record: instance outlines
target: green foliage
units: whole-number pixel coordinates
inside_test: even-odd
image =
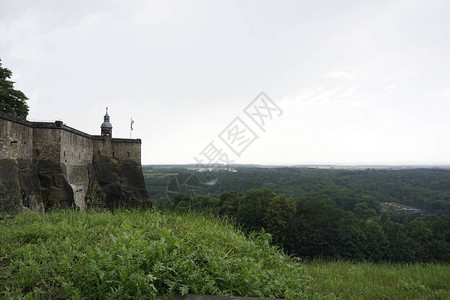
[[[401,169],[397,170],[385,169],[352,170],[338,169],[315,169],[292,167],[268,168],[244,166],[236,166],[236,172],[218,171],[213,174],[219,179],[215,185],[207,185],[199,183],[195,185],[195,195],[203,194],[218,198],[225,191],[235,191],[239,193],[244,193],[251,189],[270,188],[276,193],[297,199],[304,198],[318,198],[335,203],[337,207],[347,210],[353,210],[357,203],[366,202],[369,208],[374,208],[378,214],[381,210],[380,202],[394,202],[418,208],[427,213],[450,215],[450,169]],[[167,199],[166,190],[174,173],[182,179],[194,175],[200,175],[195,171],[181,167],[156,167],[144,166],[143,169],[147,188],[150,198],[162,202]]]
[[[268,189],[259,189],[257,190],[251,190],[244,194],[240,202],[238,207],[236,216],[238,221],[246,227],[248,231],[259,231],[266,226],[264,221],[265,217],[265,211],[267,206],[273,199],[276,195],[272,191]]]
[[[390,261],[397,262],[408,262],[413,261],[414,255],[414,247],[413,240],[407,235],[405,225],[392,221],[388,219],[387,221],[383,223],[383,229],[387,238],[388,242],[386,253],[386,259]]]
[[[14,82],[10,81],[12,74],[10,70],[2,67],[2,63],[0,59],[0,111],[7,113],[13,114],[25,119],[28,114],[28,106],[26,102],[27,98],[24,93],[18,90],[14,89]]]
[[[376,212],[375,209],[371,208],[369,208],[367,202],[360,202],[356,204],[354,210],[355,215],[362,221],[364,222],[367,220],[376,216]]]
[[[439,265],[432,263],[422,265],[420,264],[385,264],[355,263],[339,261],[335,262],[314,261],[305,264],[313,279],[311,283],[312,289],[319,295],[321,299],[450,299],[450,289],[448,283],[450,280],[450,267],[447,265]]]
[[[105,206],[105,195],[102,191],[98,183],[94,182],[89,188],[88,192],[86,196],[86,201],[87,209],[93,210],[100,209],[100,208]]]
[[[373,220],[369,220],[364,223],[363,229],[365,236],[366,255],[366,259],[372,261],[379,261],[383,260],[386,253],[386,248],[388,245],[388,241],[383,230],[382,226],[377,222]]]
[[[241,200],[242,196],[242,194],[234,191],[226,191],[221,194],[218,205],[220,207],[219,211],[221,215],[236,215],[238,210],[239,204]]]
[[[283,245],[286,239],[292,219],[295,215],[296,210],[296,206],[294,200],[283,195],[279,196],[276,196],[270,199],[265,208],[264,221],[266,230],[272,234],[274,242],[279,245]]]
[[[298,203],[297,214],[290,226],[288,238],[285,244],[285,248],[299,256],[311,258],[316,257],[323,257],[336,258],[340,257],[350,259],[359,259],[364,257],[363,236],[356,217],[351,213],[335,207],[331,204],[319,199],[312,199],[310,200],[303,200]]]
[[[183,193],[175,196],[172,200],[168,202],[164,205],[162,207],[181,212],[182,211],[203,211],[216,212],[216,208],[218,207],[219,201],[218,199],[203,195],[192,198],[189,194]]]
[[[387,212],[378,217],[375,210],[365,202],[358,202],[352,211],[347,211],[340,208],[333,202],[318,198],[303,198],[296,201],[292,198],[276,194],[268,189],[256,189],[243,194],[231,191],[222,193],[220,200],[207,196],[199,196],[192,199],[188,194],[180,194],[174,197],[173,203],[178,203],[177,210],[181,207],[185,210],[205,211],[228,216],[235,218],[247,233],[263,229],[272,235],[273,243],[283,248],[288,252],[299,257],[358,260],[399,262],[426,261],[437,261],[450,262],[450,243],[449,218],[444,216],[413,214],[403,214]]]
[[[202,210],[207,209],[205,210],[216,208],[219,202],[219,200],[218,199],[207,196],[201,195],[202,196],[195,197],[193,201],[192,208],[195,210]]]
[[[169,204],[170,207],[180,209],[187,209],[191,208],[192,204],[192,200],[193,201],[190,195],[188,194],[182,193],[184,194],[179,194],[175,196],[171,202]]]
[[[152,211],[117,211],[113,213],[78,213],[73,211],[55,212],[44,215],[23,214],[0,221],[0,298],[13,299],[23,298],[34,299],[64,298],[75,299],[149,299],[163,298],[175,294],[201,294],[247,296],[282,298],[306,298],[307,284],[310,279],[302,265],[285,255],[278,249],[270,245],[270,236],[266,234],[253,234],[247,238],[230,224],[214,218],[188,213],[182,215]]]
[[[337,259],[400,262],[408,262],[419,261],[424,262],[437,261],[450,263],[450,217],[444,214],[450,214],[445,203],[450,204],[450,170],[438,169],[370,170],[324,170],[300,168],[270,168],[236,167],[237,172],[217,171],[218,183],[212,186],[202,186],[199,182],[195,187],[195,195],[206,193],[191,200],[187,193],[176,202],[185,203],[186,209],[204,210],[234,217],[246,232],[265,230],[272,235],[273,242],[290,253],[299,257]],[[417,206],[426,211],[437,212],[433,215],[420,213],[412,214],[381,210],[380,201],[393,201]],[[195,171],[178,167],[173,169],[180,178],[195,177]],[[145,174],[163,174],[165,169],[155,168],[150,173],[148,168]],[[218,197],[220,201],[207,199]],[[224,192],[225,188],[236,189]]]

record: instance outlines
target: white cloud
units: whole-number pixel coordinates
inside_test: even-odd
[[[388,86],[383,90],[386,92],[392,91],[396,89],[397,86],[394,84],[392,84]]]
[[[358,74],[356,72],[352,72],[341,69],[337,69],[339,70],[334,70],[327,72],[324,76],[324,77],[329,78],[341,80],[354,80],[358,78]]]
[[[340,87],[336,88],[321,86],[300,89],[300,91],[295,95],[284,98],[281,102],[282,107],[292,108],[297,107],[297,108],[314,107],[330,108],[364,106],[368,104],[363,94],[358,91],[359,85],[353,85],[345,88]]]
[[[395,71],[390,77],[391,81],[392,80],[406,79],[416,77],[420,75],[420,73],[419,72],[411,71]]]
[[[432,93],[428,94],[427,97],[434,98],[450,98],[450,90],[449,88],[445,88],[445,89]]]

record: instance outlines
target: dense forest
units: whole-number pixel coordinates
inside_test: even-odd
[[[427,213],[450,215],[450,169],[400,169],[396,170],[380,169],[352,170],[341,169],[291,168],[267,168],[239,166],[232,169],[208,172],[199,172],[192,168],[185,167],[151,166],[143,166],[149,198],[157,202],[163,202],[180,193],[187,193],[194,197],[198,195],[207,195],[218,198],[223,192],[232,190],[244,193],[250,189],[268,188],[279,194],[283,194],[298,199],[318,198],[335,203],[337,207],[347,210],[352,210],[355,204],[362,201],[368,202],[369,206],[380,212],[380,202],[393,202],[418,208]]]
[[[289,253],[303,258],[318,258],[398,262],[429,261],[450,262],[450,170],[438,169],[364,170],[241,167],[230,170],[203,172],[190,168],[144,167],[144,174],[150,197],[164,207],[175,210],[207,210],[219,215],[233,217],[247,232],[264,230],[272,235],[273,242]]]

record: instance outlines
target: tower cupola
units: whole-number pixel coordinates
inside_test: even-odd
[[[112,138],[112,125],[110,122],[110,117],[108,114],[108,109],[106,106],[106,113],[104,117],[104,121],[101,125],[101,136]]]

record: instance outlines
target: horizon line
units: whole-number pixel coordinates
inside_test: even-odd
[[[163,165],[168,166],[197,166],[200,168],[216,167],[237,166],[275,166],[298,167],[308,167],[312,166],[325,167],[386,167],[450,167],[450,163],[383,163],[321,163],[311,164],[307,163],[293,164],[288,164],[284,163],[278,164],[251,163],[220,164],[214,164],[202,166],[198,164],[194,163],[142,163],[143,166],[159,166]]]

